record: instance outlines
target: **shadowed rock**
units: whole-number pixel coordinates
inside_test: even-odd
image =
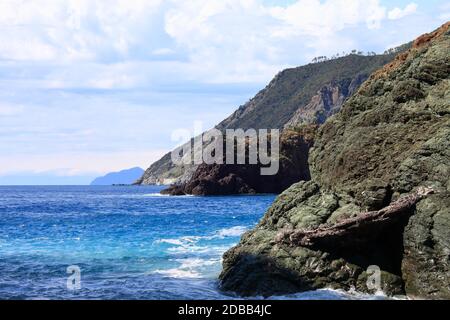
[[[430,188],[419,188],[415,193],[402,197],[381,210],[361,213],[354,217],[348,218],[331,225],[322,225],[313,230],[282,231],[276,236],[275,241],[295,246],[324,247],[334,247],[338,246],[345,247],[350,247],[355,245],[359,245],[375,234],[379,234],[381,230],[391,224],[395,224],[407,214],[411,214],[416,203],[434,191]]]
[[[309,180],[310,176],[308,164],[309,151],[313,143],[315,133],[317,129],[316,124],[294,129],[286,129],[280,137],[280,146],[279,169],[277,175],[261,175],[261,165],[217,164],[203,164],[199,166],[193,175],[187,182],[174,185],[162,191],[163,194],[178,195],[188,194],[199,195],[255,194],[256,193],[280,193],[294,183],[303,180]]]

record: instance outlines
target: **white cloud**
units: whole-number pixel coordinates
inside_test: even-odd
[[[175,50],[168,48],[160,48],[153,50],[152,53],[154,55],[160,56],[163,55],[168,55],[176,53]]]
[[[439,18],[444,21],[449,21],[450,19],[450,2],[447,2],[440,6],[440,13]]]
[[[392,10],[388,12],[388,18],[391,20],[395,20],[400,19],[409,15],[413,14],[417,11],[418,5],[414,3],[410,3],[403,9],[401,9],[397,7]]]
[[[175,40],[177,44],[188,52],[190,62],[196,74],[215,82],[256,81],[267,79],[282,68],[293,62],[292,53],[296,51],[304,57],[312,56],[329,43],[334,45],[334,52],[351,49],[353,35],[344,36],[340,33],[349,28],[364,28],[371,30],[380,28],[382,22],[386,17],[386,8],[377,0],[362,1],[358,0],[329,0],[325,1],[313,0],[299,0],[285,7],[263,5],[260,1],[252,0],[241,1],[235,0],[197,0],[193,1],[175,1],[165,15],[165,31]],[[210,73],[205,75],[205,70]]]
[[[439,15],[439,18],[443,20],[450,20],[450,12],[445,12],[447,13],[441,13],[443,14]]]
[[[319,37],[325,34],[333,34],[347,27],[363,23],[369,28],[378,28],[385,15],[385,8],[381,6],[378,0],[361,1],[355,0],[347,1],[343,0],[329,1],[322,2],[317,0],[300,0],[285,8],[277,7],[271,9],[272,15],[280,20],[282,28],[278,31],[280,36],[292,34],[306,34]]]
[[[23,105],[16,105],[0,103],[0,117],[5,116],[14,116],[19,114],[23,112],[24,109]]]
[[[19,4],[14,0],[1,0],[0,5],[0,24],[2,31],[0,38],[0,57],[5,59],[24,60],[99,60],[107,59],[111,56],[127,57],[129,50],[142,41],[142,28],[147,29],[144,34],[148,34],[148,22],[157,11],[162,1],[158,0],[103,0],[99,1],[81,0],[56,1],[50,0],[24,0]]]
[[[359,28],[361,32],[379,29],[386,18],[387,8],[377,0],[299,0],[287,6],[278,6],[257,0],[96,0],[72,0],[64,1],[42,0],[24,0],[19,7],[16,0],[1,0],[0,5],[0,59],[20,61],[43,61],[70,66],[76,64],[83,72],[59,67],[51,73],[51,84],[59,86],[88,86],[107,89],[132,87],[138,81],[153,81],[162,77],[146,75],[132,67],[131,61],[160,61],[169,57],[175,64],[158,67],[170,70],[176,69],[180,75],[176,79],[197,80],[216,83],[225,82],[265,82],[279,70],[290,65],[304,63],[306,59],[316,54],[328,54],[332,43],[335,52],[355,48],[355,34],[344,34],[346,29]],[[418,6],[411,4],[402,10],[397,8],[388,13],[389,18],[396,19],[411,13]],[[100,67],[94,67],[89,71],[82,63],[114,66],[108,71],[96,72]]]

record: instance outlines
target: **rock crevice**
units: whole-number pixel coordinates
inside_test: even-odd
[[[389,224],[395,224],[407,214],[411,214],[416,203],[434,191],[430,188],[421,188],[410,195],[404,196],[380,210],[361,213],[354,217],[345,219],[332,225],[322,225],[315,229],[311,230],[303,230],[283,231],[277,234],[276,241],[282,243],[295,246],[316,247],[326,246],[324,247],[353,246],[368,239],[371,233],[379,233],[380,229],[386,228]]]

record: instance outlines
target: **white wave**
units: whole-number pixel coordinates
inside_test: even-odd
[[[211,259],[191,258],[187,258],[185,259],[176,259],[175,261],[182,263],[180,267],[181,269],[185,268],[190,269],[200,267],[213,265],[221,261],[218,259]]]
[[[240,236],[249,229],[245,226],[235,226],[235,227],[220,229],[222,230],[217,231],[217,236],[222,237],[236,237]]]
[[[170,195],[163,194],[159,193],[150,193],[148,194],[144,194],[141,196],[146,197],[170,197]]]
[[[164,243],[172,246],[166,250],[172,254],[214,254],[220,256],[230,247],[226,246],[199,245],[198,242],[203,239],[212,239],[212,237],[192,236],[186,236],[178,238],[160,239],[153,242],[156,244]]]
[[[168,244],[172,247],[168,247],[167,251],[173,254],[186,254],[190,253],[201,254],[212,254],[220,256],[227,250],[228,250],[231,245],[217,245],[199,244],[200,240],[207,240],[222,239],[228,237],[237,237],[243,234],[249,227],[243,226],[233,226],[235,227],[226,228],[215,231],[212,235],[202,236],[184,236],[177,238],[171,238],[161,239],[154,241],[154,244]]]
[[[167,250],[171,253],[176,254],[185,254],[189,253],[198,254],[213,254],[219,256],[221,256],[225,251],[229,249],[229,246],[199,246],[196,245],[192,246],[181,246],[170,248]]]
[[[153,272],[153,273],[162,275],[167,277],[174,278],[201,278],[199,273],[185,270],[181,270],[177,268],[172,268],[174,269],[161,270],[157,270]]]
[[[236,237],[241,236],[244,232],[248,230],[248,227],[244,226],[235,226],[233,227],[221,229],[208,236],[184,236],[177,238],[160,239],[155,241],[154,243],[165,243],[174,245],[185,246],[191,246],[201,240],[211,240],[219,238],[221,239],[227,237]]]
[[[151,193],[147,194],[144,194],[140,196],[147,197],[159,197],[176,198],[192,198],[196,196],[192,195],[189,195],[175,196],[167,194],[155,193]]]
[[[152,272],[154,273],[159,274],[169,277],[174,278],[201,278],[205,277],[205,271],[204,269],[218,264],[222,261],[219,259],[212,259],[190,258],[184,259],[175,259],[176,262],[181,263],[177,268],[173,268],[164,270],[159,269]]]
[[[155,243],[165,243],[175,245],[183,245],[183,242],[179,239],[158,239],[160,240],[156,240]]]
[[[189,245],[197,242],[204,237],[198,236],[184,236],[182,237],[176,238],[160,239],[155,241],[154,243],[164,243],[176,245]]]
[[[355,290],[354,288],[347,291],[337,289],[326,288],[322,289],[292,294],[291,295],[273,296],[268,299],[281,300],[307,300],[311,299],[316,300],[374,300],[399,299],[405,299],[405,297],[389,297],[384,293],[380,291],[374,294],[363,293]],[[259,297],[252,297],[255,298],[261,298]]]

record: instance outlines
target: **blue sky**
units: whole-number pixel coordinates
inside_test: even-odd
[[[181,128],[192,129],[194,121],[202,121],[205,129],[211,127],[249,99],[282,69],[307,63],[314,57],[355,49],[380,52],[411,40],[423,33],[431,31],[450,19],[450,5],[449,1],[305,0],[191,0],[126,0],[99,1],[85,0],[62,1],[46,0],[20,1],[0,0],[0,184],[83,184],[102,173],[137,166],[146,167],[178,143],[171,140],[171,132]]]

